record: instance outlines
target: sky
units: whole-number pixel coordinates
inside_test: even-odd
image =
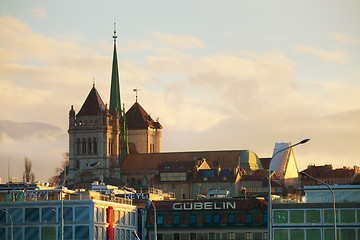
[[[59,127],[63,134],[56,137],[34,137],[21,140],[2,135],[0,139],[0,177],[6,182],[10,162],[10,176],[22,178],[24,157],[31,158],[36,178],[45,182],[61,164],[63,153],[68,151],[68,113],[72,104],[78,113],[94,83],[105,103],[109,103],[114,23],[116,23],[121,98],[127,110],[135,103],[134,87],[139,89],[139,102],[154,119],[158,118],[163,127],[162,152],[250,149],[260,157],[271,157],[276,142],[290,142],[294,144],[307,137],[312,140],[293,149],[299,170],[306,168],[310,164],[320,165],[331,164],[335,167],[360,165],[360,2],[356,0],[336,1],[332,0],[276,1],[187,1],[88,1],[0,0],[0,120],[9,120],[17,122],[41,122]]]

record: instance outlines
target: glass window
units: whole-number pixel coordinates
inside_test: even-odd
[[[247,214],[246,217],[246,224],[251,224],[253,221],[253,215],[251,214]]]
[[[207,224],[211,223],[212,217],[211,215],[206,215],[205,218],[205,223]]]
[[[324,223],[328,223],[329,224],[333,223],[333,209],[329,210],[324,210]],[[336,210],[336,222],[339,222],[339,212],[340,211]]]
[[[220,215],[215,215],[213,218],[213,223],[219,223],[220,221]]]
[[[6,228],[0,227],[0,236],[3,240],[4,238],[5,240]]]
[[[325,229],[324,232],[324,240],[334,240],[333,233],[334,232],[333,229]],[[338,238],[339,240],[339,236],[338,234]]]
[[[190,233],[190,240],[196,240],[196,233]]]
[[[197,219],[197,215],[191,215],[190,218],[190,224],[196,224]]]
[[[26,227],[25,230],[25,240],[30,240],[39,239],[40,237],[39,232],[39,228],[37,227]]]
[[[306,232],[306,240],[317,240],[321,239],[321,229],[307,229]]]
[[[357,222],[360,223],[360,210],[357,210]],[[359,238],[360,240],[360,235]]]
[[[14,223],[22,223],[23,221],[23,209],[21,208],[10,208],[8,211],[11,216]]]
[[[304,223],[304,211],[302,210],[290,210],[290,223]]]
[[[344,223],[355,223],[355,210],[352,210],[347,209],[343,210],[340,210],[341,218],[341,222]]]
[[[158,216],[157,219],[157,224],[163,224],[164,222],[164,216]]]
[[[130,230],[126,230],[126,240],[130,240]]]
[[[64,226],[64,239],[67,240],[71,240],[73,239],[72,232],[73,234],[72,226]],[[62,228],[58,227],[58,239],[61,239],[60,235],[61,231],[61,229]]]
[[[75,210],[75,219],[77,222],[88,221],[90,220],[89,215],[90,215],[89,211],[89,207],[76,207]]]
[[[25,221],[28,222],[39,222],[39,209],[37,208],[26,208],[25,211]],[[31,231],[30,229],[29,231]]]
[[[180,215],[175,215],[173,219],[173,224],[179,224],[180,222]]]
[[[228,216],[228,223],[235,223],[235,215],[232,214]]]
[[[288,230],[286,229],[275,229],[274,232],[274,239],[277,240],[288,240]]]
[[[42,222],[46,223],[55,222],[56,222],[56,209],[54,208],[42,208]]]
[[[7,213],[3,211],[0,211],[0,223],[6,223],[6,219]]]
[[[72,209],[74,208],[70,207],[64,207],[64,221],[67,222],[72,222],[73,220],[73,211]],[[58,217],[60,222],[61,218],[61,207],[59,211],[59,215]]]
[[[274,211],[274,223],[278,224],[287,223],[288,223],[288,211],[284,210],[278,210]]]
[[[123,229],[121,229],[121,240],[125,240],[125,230]]]
[[[13,239],[23,239],[23,229],[20,227],[14,227],[13,230]],[[8,236],[11,236],[11,228],[8,228]],[[1,232],[0,235],[1,237]],[[10,239],[12,238],[7,238]]]
[[[83,240],[88,240],[89,238],[89,227],[87,226],[75,226],[75,239],[80,240],[80,239]]]
[[[133,212],[131,212],[131,226],[135,226],[135,213]]]
[[[320,223],[321,219],[320,221],[320,210],[306,210],[306,222],[309,223]]]
[[[246,232],[246,240],[253,240],[253,233],[251,232]]]
[[[215,240],[215,233],[209,233],[209,240]]]
[[[173,240],[179,240],[179,233],[174,233],[173,236]]]
[[[304,229],[290,229],[290,240],[304,240],[305,238],[305,233]]]

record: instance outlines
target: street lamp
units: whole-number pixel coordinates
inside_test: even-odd
[[[148,197],[142,196],[144,198],[148,200],[153,207],[154,209],[154,240],[157,240],[157,221],[156,212],[156,208],[152,201],[152,199],[151,201]],[[124,187],[122,188],[124,189],[135,194],[137,193],[135,192],[131,189]]]
[[[91,167],[97,166],[101,162],[95,162],[91,164],[78,170],[71,173],[66,176],[61,185],[61,240],[65,239],[64,238],[64,222],[63,205],[63,186],[68,177],[74,174]]]
[[[268,174],[268,239],[271,240],[272,240],[272,211],[271,192],[271,177],[275,172],[274,170],[271,174],[271,165],[272,161],[277,154],[298,145],[307,143],[310,139],[305,139],[293,145],[291,145],[274,153],[269,163]]]
[[[7,213],[9,217],[11,222],[11,240],[13,240],[13,221],[11,216],[9,212],[4,209],[1,209],[0,207],[0,211],[2,211],[6,213],[6,215]]]
[[[332,194],[333,198],[333,226],[334,236],[334,240],[337,240],[337,236],[336,223],[336,216],[335,199],[335,195],[333,189],[326,183],[320,180],[315,178],[304,172],[301,172],[299,173],[314,180],[328,187]]]

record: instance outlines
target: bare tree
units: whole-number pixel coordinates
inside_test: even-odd
[[[24,169],[25,167],[23,174],[23,182],[27,182],[32,183],[35,181],[35,175],[33,171],[32,170],[32,163],[30,159],[31,158],[25,157],[24,162]]]
[[[69,154],[70,153],[66,152],[64,153],[63,154],[63,160],[61,163],[61,167],[56,168],[55,171],[55,175],[54,175],[48,179],[49,184],[52,186],[57,186],[61,183],[59,182],[67,176],[65,175],[69,173],[67,171],[67,167],[69,164]]]

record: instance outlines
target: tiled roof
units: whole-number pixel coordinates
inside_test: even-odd
[[[166,161],[168,162],[164,162],[160,163],[159,168],[159,172],[181,172],[190,171],[194,169],[195,167],[195,161]]]
[[[106,109],[106,107],[99,94],[94,85],[90,92],[80,110],[77,115],[77,117],[80,116],[84,116],[97,115],[101,112],[105,111]]]
[[[247,150],[236,150],[230,151],[209,151],[187,152],[154,153],[132,154],[127,155],[123,161],[121,165],[121,169],[125,172],[146,171],[152,170],[155,171],[158,169],[159,163],[171,161],[173,162],[178,161],[188,161],[192,162],[197,159],[201,158],[205,158],[210,167],[213,168],[217,167],[220,163],[220,168],[232,168],[238,165],[241,153]]]
[[[127,125],[129,130],[138,129],[146,129],[149,127],[151,127],[155,129],[161,129],[162,127],[160,123],[159,122],[155,122],[151,117],[142,107],[138,102],[135,102],[133,106],[126,112],[126,117]]]

